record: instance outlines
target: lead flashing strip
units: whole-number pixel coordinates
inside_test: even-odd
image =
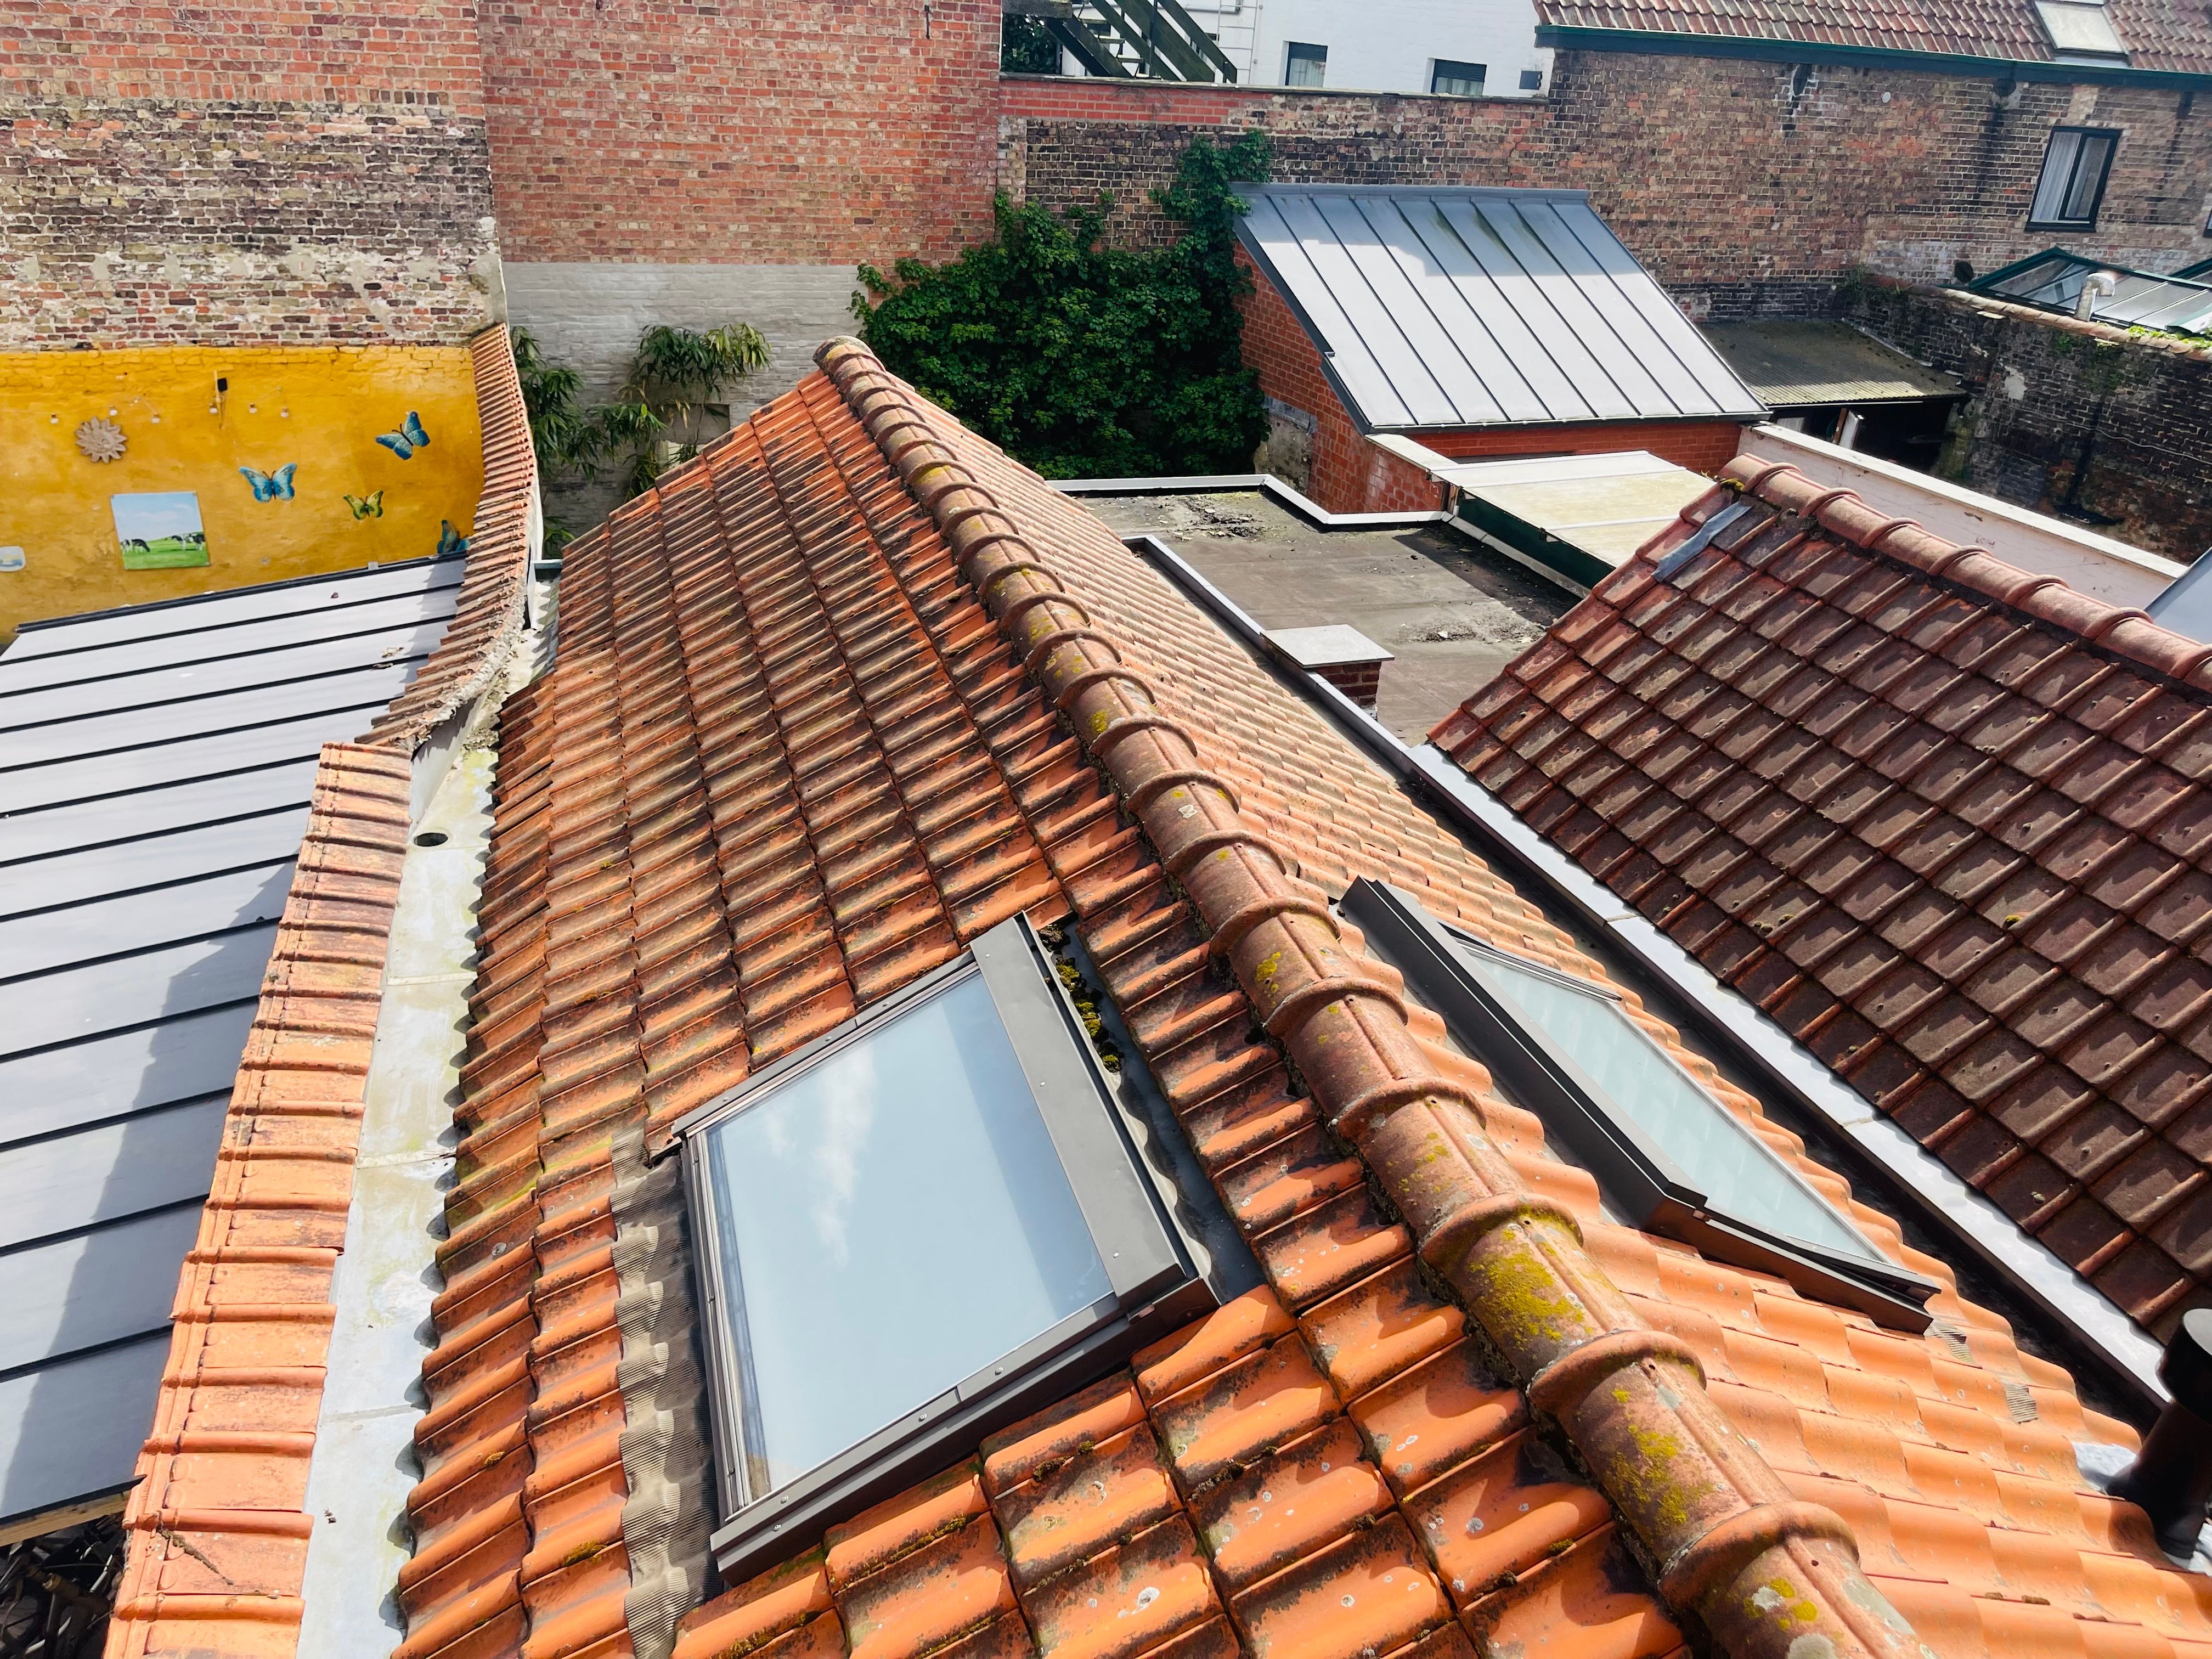
[[[405,758],[368,745],[331,744],[323,749],[307,830],[231,1103],[198,1240],[182,1267],[168,1360],[124,1521],[129,1541],[106,1650],[112,1659],[185,1650],[230,1651],[240,1622],[283,1630],[252,1643],[257,1654],[290,1653],[297,1644],[307,1542],[315,1525],[305,1501],[333,1317],[330,1283],[344,1237],[385,962],[406,845],[411,770]]]
[[[1861,1574],[1841,1518],[1800,1503],[1721,1413],[1678,1342],[1645,1326],[1585,1250],[1571,1221],[1534,1198],[1484,1131],[1462,1087],[1433,1071],[1360,945],[1315,911],[1314,896],[1267,837],[1247,825],[1226,791],[1194,782],[1162,790],[1134,817],[1209,928],[1237,919],[1245,931],[1224,953],[1255,1009],[1415,1233],[1422,1252],[1524,1386],[1541,1396],[1652,1563],[1668,1606],[1701,1618],[1720,1651],[1738,1659],[1789,1659],[1795,1644],[1815,1638],[1845,1659],[1918,1659],[1911,1629]],[[1015,523],[941,440],[891,435],[929,428],[918,402],[861,344],[848,338],[824,344],[816,360],[945,536],[963,571],[997,619],[1024,605],[1012,635],[1018,648],[1088,621]],[[1083,743],[1126,798],[1167,771],[1200,769],[1206,758],[1192,736],[1164,715],[1145,686],[1085,637],[1071,637],[1037,662],[1033,677],[1067,712]]]

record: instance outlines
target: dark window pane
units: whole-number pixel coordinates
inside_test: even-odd
[[[1291,42],[1287,44],[1285,84],[1295,87],[1321,88],[1324,83],[1327,48],[1324,45]]]
[[[2087,222],[2093,217],[2114,141],[2108,136],[2095,135],[2083,137],[2071,186],[2066,197],[2064,216],[2067,219]]]
[[[1438,95],[1479,96],[1483,94],[1487,66],[1482,64],[1450,60],[1435,59],[1431,91]]]
[[[747,1483],[754,1499],[822,1464],[1112,1292],[1110,1284],[992,999],[981,978],[970,974],[783,1081],[704,1135],[723,1267],[725,1319],[738,1358]]]

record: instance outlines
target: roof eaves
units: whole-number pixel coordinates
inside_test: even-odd
[[[168,1363],[124,1522],[130,1542],[106,1651],[120,1659],[161,1650],[240,1651],[240,1624],[264,1627],[286,1651],[296,1641],[311,1516],[304,1506],[331,1322],[330,1285],[343,1237],[385,959],[406,842],[411,770],[405,758],[365,745],[330,744],[322,751],[309,823],[230,1107],[198,1241],[181,1269]]]
[[[2002,76],[2021,80],[2074,84],[2134,84],[2179,89],[2212,85],[2212,72],[2112,64],[2093,64],[1803,40],[1794,37],[1594,27],[1539,21],[1534,44],[1546,48],[1643,54],[1741,58],[1792,64],[1811,61],[1842,66],[1936,73],[1966,79]]]
[[[1800,1501],[1732,1427],[1703,1386],[1703,1372],[1687,1344],[1645,1325],[1583,1246],[1578,1225],[1562,1206],[1528,1189],[1486,1133],[1472,1091],[1433,1068],[1409,1028],[1405,1004],[1382,969],[1242,812],[1228,785],[1205,769],[1203,754],[1006,514],[936,434],[927,416],[856,341],[825,344],[817,359],[953,549],[960,569],[1117,788],[1167,870],[1202,917],[1267,1032],[1299,1067],[1333,1130],[1351,1142],[1413,1231],[1424,1259],[1453,1291],[1543,1413],[1556,1419],[1651,1562],[1668,1606],[1694,1613],[1733,1659],[1781,1659],[1809,1636],[1843,1653],[1914,1659],[1917,1640],[1858,1571],[1851,1531],[1832,1510]]]

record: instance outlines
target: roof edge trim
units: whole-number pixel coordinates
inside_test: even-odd
[[[985,607],[1032,657],[1028,669],[1125,799],[1146,802],[1133,816],[1207,927],[1262,1024],[1299,1070],[1332,1127],[1354,1145],[1415,1235],[1419,1249],[1543,1409],[1557,1419],[1653,1564],[1662,1598],[1696,1614],[1730,1659],[1787,1659],[1794,1643],[1817,1636],[1843,1659],[1917,1659],[1918,1638],[1857,1570],[1855,1540],[1841,1517],[1795,1497],[1719,1410],[1686,1344],[1646,1326],[1583,1248],[1572,1217],[1527,1188],[1483,1129],[1469,1094],[1428,1064],[1378,963],[1328,920],[1266,836],[1245,821],[1228,787],[1206,781],[1200,745],[1174,721],[1007,514],[941,438],[917,398],[856,340],[830,341],[815,359],[943,535]],[[1786,1601],[1765,1587],[1778,1577],[1803,1588]]]
[[[1964,78],[2000,77],[2069,84],[2136,84],[2181,89],[2212,86],[2212,74],[2185,70],[1996,58],[1884,47],[1830,45],[1784,38],[1741,37],[1540,23],[1535,31],[1535,45],[1559,50],[1732,58],[1792,64],[1810,63],[1947,75]]]

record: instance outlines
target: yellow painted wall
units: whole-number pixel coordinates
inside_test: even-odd
[[[0,548],[21,547],[25,568],[0,573],[0,639],[23,622],[428,556],[437,550],[443,520],[467,535],[483,479],[481,438],[467,348],[377,346],[167,348],[0,354]],[[112,494],[195,491],[210,560],[205,568],[126,571],[109,501]],[[127,440],[122,459],[98,464],[79,453],[75,432],[86,418],[113,419]],[[294,463],[293,499],[257,502],[241,465],[270,474]],[[404,461],[374,440],[398,427],[416,410],[431,442]],[[382,516],[356,520],[343,496],[384,490]]]

